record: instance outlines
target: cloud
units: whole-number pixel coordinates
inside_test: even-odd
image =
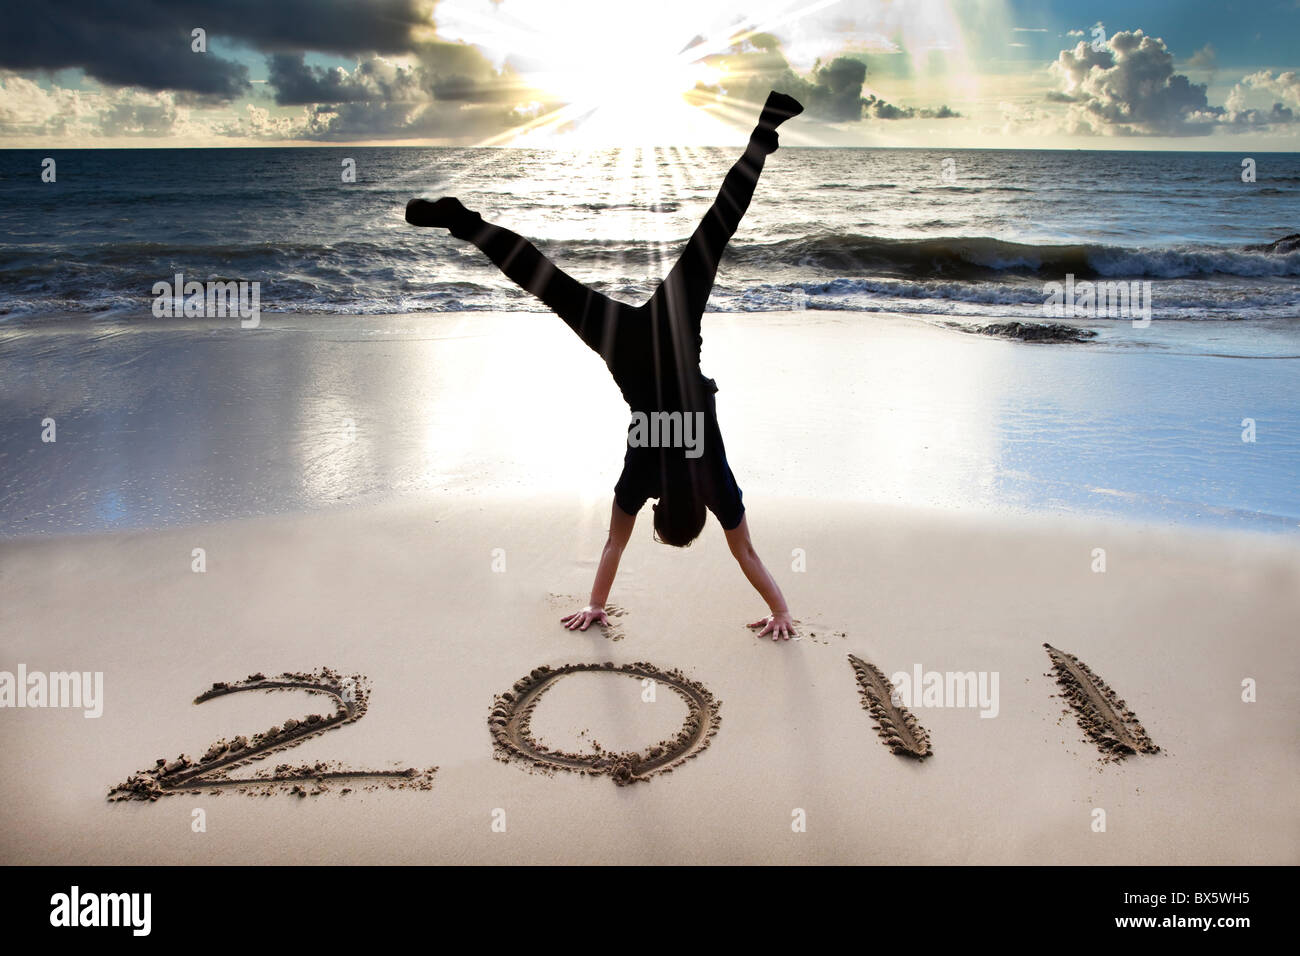
[[[15,9],[0,40],[0,133],[10,137],[73,136],[85,138],[195,135],[269,139],[481,138],[501,133],[562,104],[528,86],[517,70],[527,67],[527,45],[514,36],[503,51],[439,38],[434,29],[452,10],[431,0],[120,0],[51,0]],[[832,27],[801,20],[781,23],[790,52],[770,33],[749,34],[743,18],[731,26],[748,37],[719,54],[729,67],[721,84],[698,90],[719,100],[758,105],[775,86],[800,97],[813,117],[832,123],[925,118],[946,119],[959,115],[947,105],[920,107],[893,104],[865,87],[868,55],[901,63],[897,17],[838,18]],[[344,68],[316,65],[311,53],[345,57],[354,63]],[[199,26],[207,32],[208,53],[192,52],[190,31]],[[249,77],[256,55],[265,57],[267,80]],[[85,74],[68,88],[55,85],[64,69]]]
[[[780,41],[773,35],[760,33],[751,36],[728,52],[706,58],[707,63],[722,70],[728,78],[708,91],[746,104],[748,108],[762,104],[771,89],[779,89],[802,101],[810,117],[833,123],[856,122],[866,118],[886,120],[922,118],[949,119],[960,115],[945,105],[933,109],[896,106],[871,93],[863,95],[868,65],[856,56],[838,56],[825,65],[817,61],[808,76],[800,76],[791,67],[782,51]]]
[[[0,74],[10,78],[0,87],[0,133],[15,136],[176,136],[181,131],[256,139],[447,138],[492,136],[519,123],[515,104],[535,104],[539,97],[508,68],[496,70],[476,47],[435,38],[432,22],[433,0],[227,0],[219,5],[196,0],[52,0],[55,15],[30,3],[0,35]],[[306,106],[293,116],[251,105],[232,116],[229,110],[205,112],[204,119],[190,118],[189,106],[215,107],[265,92],[278,106]],[[268,81],[256,94],[245,62],[224,58],[230,48],[261,50],[266,55]],[[79,68],[92,82],[85,91],[40,85],[35,74]],[[308,64],[305,51],[352,55],[356,57],[355,69],[326,69]],[[202,27],[207,32],[208,53],[191,51],[191,28]]]
[[[1296,119],[1295,112],[1278,101],[1272,105],[1271,109],[1265,110],[1256,109],[1232,110],[1228,111],[1225,116],[1225,122],[1232,127],[1247,129],[1254,129],[1294,123]]]
[[[493,108],[481,110],[463,110],[452,104],[431,101],[420,105],[405,103],[346,103],[334,105],[321,105],[309,110],[305,122],[294,128],[293,138],[343,142],[382,139],[409,139],[476,140],[518,124],[519,118],[511,109]]]
[[[1137,30],[1116,32],[1099,51],[1083,40],[1072,50],[1062,50],[1051,68],[1064,84],[1064,92],[1075,99],[1072,107],[1080,124],[1100,133],[1134,135],[1195,135],[1209,133],[1224,111],[1208,104],[1205,86],[1191,83],[1186,76],[1173,72],[1173,57],[1161,39],[1150,37]]]
[[[1225,103],[1226,111],[1225,119],[1232,127],[1251,129],[1263,126],[1285,125],[1296,121],[1295,111],[1285,104],[1289,102],[1300,108],[1300,75],[1292,71],[1274,73],[1267,70],[1262,70],[1242,78],[1230,92]],[[1271,104],[1271,108],[1259,109],[1247,107],[1247,101],[1253,91],[1258,91],[1280,98]]]
[[[411,64],[382,57],[363,58],[353,71],[307,66],[303,54],[279,53],[268,57],[269,84],[278,105],[403,102],[416,102],[434,99],[464,103],[507,103],[526,99],[534,93],[514,72],[508,63],[497,71],[477,48],[463,43],[436,42],[423,45]]]
[[[304,50],[339,53],[394,53],[412,50],[431,29],[432,0],[224,0],[220,4],[197,0],[112,0],[52,0],[14,5],[0,34],[0,69],[19,71],[51,71],[74,68],[105,85],[169,91],[225,102],[249,91],[248,67],[211,52],[213,41],[249,46],[263,51]],[[198,26],[206,31],[210,51],[198,54],[191,49],[191,31]]]
[[[0,72],[0,135],[16,138],[73,138],[88,142],[130,139],[236,139],[248,141],[357,141],[387,139],[433,139],[474,142],[515,126],[526,118],[525,113],[504,104],[467,103],[458,99],[440,100],[424,83],[421,69],[404,69],[374,57],[338,79],[323,81],[323,88],[339,98],[337,102],[301,104],[301,109],[287,115],[247,102],[239,112],[191,109],[179,94],[169,91],[144,91],[130,88],[87,90],[46,87],[18,74]]]
[[[245,115],[233,121],[216,124],[213,129],[214,134],[245,139],[257,139],[281,141],[298,138],[303,129],[310,124],[310,113],[305,110],[302,117],[272,116],[269,110],[250,103],[245,105]]]
[[[1214,70],[1217,64],[1217,57],[1215,49],[1212,44],[1207,43],[1204,47],[1194,53],[1186,62],[1186,68],[1191,69]]]
[[[1267,70],[1262,70],[1242,78],[1239,87],[1261,90],[1279,97],[1284,101],[1300,107],[1300,74],[1290,71],[1275,74]]]
[[[1162,39],[1147,36],[1140,30],[1117,32],[1098,50],[1087,40],[1061,52],[1050,68],[1062,87],[1045,93],[1045,101],[1069,107],[1058,120],[1055,131],[1079,135],[1182,136],[1206,135],[1217,129],[1237,132],[1295,123],[1295,112],[1279,100],[1269,109],[1248,107],[1245,102],[1252,91],[1265,91],[1300,106],[1300,83],[1294,73],[1271,74],[1266,70],[1243,78],[1230,93],[1223,107],[1208,102],[1206,85],[1194,83],[1174,70],[1174,58]],[[1188,60],[1189,67],[1214,70],[1215,51],[1209,43]],[[1020,118],[1004,109],[1004,120],[1013,126],[1021,122]],[[1044,119],[1035,113],[1033,122],[1040,130]]]
[[[334,104],[427,101],[432,96],[424,87],[427,79],[416,68],[404,66],[379,57],[364,60],[351,72],[339,68],[329,69],[307,66],[303,54],[280,53],[267,57],[268,81],[278,105]]]
[[[1067,131],[1084,134],[1144,136],[1202,136],[1220,127],[1235,130],[1293,123],[1294,113],[1280,102],[1272,110],[1246,109],[1244,102],[1248,88],[1272,90],[1281,95],[1291,92],[1286,80],[1265,73],[1246,78],[1233,91],[1226,106],[1209,104],[1205,84],[1196,84],[1174,70],[1174,58],[1163,41],[1137,30],[1117,32],[1100,50],[1081,40],[1073,49],[1061,51],[1051,68],[1063,87],[1046,95],[1049,101],[1070,106],[1064,124]],[[1190,60],[1207,67],[1213,63],[1213,48],[1207,45]]]
[[[43,137],[74,136],[100,138],[145,137],[153,138],[191,129],[191,111],[174,93],[132,90],[86,91],[58,87],[46,88],[28,78],[12,73],[2,73],[0,77],[0,133],[16,136]]]
[[[540,95],[523,83],[508,64],[498,71],[476,48],[465,44],[440,42],[425,45],[410,64],[379,56],[363,59],[352,71],[308,66],[302,54],[274,54],[268,58],[269,82],[277,105],[299,105],[312,107],[298,132],[303,139],[484,137],[518,125],[525,115],[513,107],[535,102]],[[229,135],[249,135],[246,123]]]

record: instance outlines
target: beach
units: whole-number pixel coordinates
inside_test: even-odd
[[[718,411],[757,547],[783,586],[802,635],[787,645],[758,640],[743,626],[766,612],[731,560],[715,520],[686,552],[654,544],[643,512],[610,599],[622,610],[612,631],[566,632],[557,619],[586,602],[620,461],[627,412],[597,358],[555,319],[535,312],[345,317],[266,316],[257,330],[207,323],[48,321],[0,329],[0,368],[5,369],[3,535],[0,539],[0,670],[103,672],[102,717],[73,708],[12,708],[0,720],[0,859],[7,863],[1242,863],[1297,863],[1297,660],[1290,644],[1300,606],[1300,551],[1294,533],[1295,385],[1281,361],[1250,358],[1225,326],[1221,356],[1179,347],[1175,331],[1144,348],[1023,344],[940,328],[922,318],[809,312],[706,315],[703,370],[719,381]],[[629,784],[493,758],[492,701],[537,667],[609,661],[678,670],[720,701],[718,734],[674,771]],[[319,709],[306,692],[250,693],[191,703],[214,683],[325,667],[363,677],[371,690],[364,718],[281,752],[285,759],[371,769],[436,768],[431,787],[252,796],[232,788],[110,804],[107,792],[135,772]],[[566,676],[537,704],[532,731],[551,748],[638,750],[677,730],[688,708],[664,685],[650,702],[639,679],[601,673]],[[996,707],[912,702],[934,750],[923,762],[889,752],[862,705],[850,653],[885,672],[997,675]],[[1078,657],[1130,707],[1160,751],[1107,761],[1061,698],[1044,642]],[[1241,441],[1243,416],[1262,423],[1255,444]],[[40,442],[44,417],[58,421],[57,442]]]

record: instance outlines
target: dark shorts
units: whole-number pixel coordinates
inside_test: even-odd
[[[622,473],[615,487],[615,502],[627,514],[636,515],[648,499],[662,497],[664,481],[689,483],[725,530],[734,530],[744,517],[743,497],[727,460],[712,400],[705,415],[701,456],[687,459],[684,448],[665,448],[628,445]]]

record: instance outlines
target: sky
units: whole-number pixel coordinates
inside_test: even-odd
[[[801,99],[808,111],[782,132],[782,145],[1295,151],[1300,149],[1300,0],[652,0],[76,0],[36,0],[8,9],[0,36],[0,145],[5,148],[374,144],[595,147],[640,144],[732,146],[744,142],[769,89],[778,88]]]

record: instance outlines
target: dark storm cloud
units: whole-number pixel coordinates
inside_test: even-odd
[[[400,62],[379,56],[364,58],[352,70],[308,66],[302,54],[279,53],[268,56],[269,83],[279,106],[306,106],[303,123],[295,125],[294,134],[298,138],[336,141],[389,138],[481,138],[518,125],[526,118],[514,108],[521,102],[536,98],[509,66],[498,72],[479,50],[469,45],[438,41],[422,45],[412,62]],[[248,131],[241,126],[229,128],[228,135],[245,135]],[[269,127],[264,135],[282,135],[279,127]]]
[[[452,105],[433,102],[421,105],[378,103],[371,104],[351,103],[330,107],[318,106],[306,128],[297,131],[298,138],[342,142],[375,139],[410,139],[431,138],[472,140],[491,135],[517,124],[518,120],[505,107],[482,110],[461,110]]]
[[[191,52],[191,30],[203,27],[210,43],[215,39],[240,42],[265,51],[308,50],[338,53],[411,51],[418,45],[420,29],[430,27],[433,3],[425,0],[189,0],[49,0],[13,6],[0,33],[0,68],[25,71],[77,68],[104,84],[188,93],[219,99],[231,99],[249,89],[247,67],[212,54]]]
[[[303,54],[278,53],[267,57],[268,82],[273,89],[276,103],[280,105],[293,105],[359,103],[380,101],[402,88],[408,95],[419,92],[419,79],[408,69],[396,70],[391,76],[378,76],[373,61],[367,61],[350,73],[340,69],[327,69],[305,65]]]
[[[859,120],[863,113],[863,99],[861,95],[867,72],[866,64],[860,60],[846,57],[840,57],[832,61],[830,65],[814,71],[815,82],[807,85],[806,92],[813,113],[831,120]]]
[[[365,58],[352,71],[306,65],[303,54],[278,53],[267,56],[268,81],[278,105],[413,102],[430,99],[463,103],[512,103],[528,92],[509,66],[499,73],[479,50],[471,45],[438,41],[423,44],[416,55],[418,62],[410,66],[398,66],[382,58]]]

